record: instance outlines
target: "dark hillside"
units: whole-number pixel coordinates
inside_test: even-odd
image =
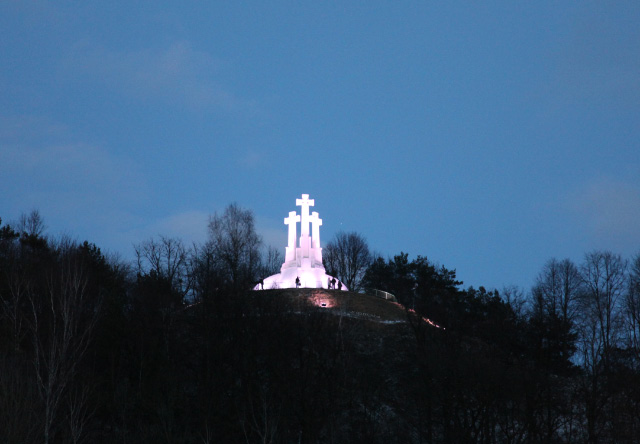
[[[189,331],[190,352],[178,362],[177,374],[190,375],[185,382],[197,396],[187,400],[186,410],[202,412],[205,416],[201,420],[217,422],[224,418],[224,427],[218,426],[215,433],[219,441],[233,442],[247,434],[252,442],[262,440],[264,434],[271,434],[275,442],[411,442],[417,438],[412,411],[416,411],[413,383],[419,375],[414,333],[401,306],[369,295],[336,291],[302,289],[251,292],[237,299],[222,312],[214,315],[206,304],[199,304],[184,312],[180,319],[185,331]],[[204,375],[216,376],[205,383],[196,383]],[[209,405],[215,398],[217,406]],[[200,403],[208,406],[204,411]]]
[[[316,308],[322,308],[331,314],[368,319],[381,322],[393,322],[406,321],[406,314],[404,308],[399,304],[374,296],[367,294],[335,290],[315,289],[283,289],[279,290],[264,290],[256,293],[265,298],[277,298],[289,304],[308,310],[312,310]]]
[[[368,286],[392,292],[401,303],[416,308],[408,311],[400,304],[366,294],[310,289],[244,291],[256,281],[229,281],[229,270],[216,268],[220,261],[206,252],[180,262],[168,261],[181,251],[174,239],[145,243],[146,252],[164,251],[168,259],[132,272],[127,264],[108,260],[93,243],[52,242],[36,234],[18,233],[7,227],[0,230],[0,443],[256,443],[482,443],[603,442],[638,443],[640,406],[637,352],[619,340],[600,352],[598,305],[575,305],[601,301],[577,286],[575,295],[555,300],[547,281],[542,279],[529,313],[511,296],[481,288],[461,290],[453,272],[420,258],[410,262],[404,253],[388,261],[378,260],[370,268]],[[628,297],[640,294],[640,258],[635,265]],[[567,261],[549,263],[549,277],[557,276],[556,269],[579,273]],[[609,254],[591,255],[594,269],[617,259]]]

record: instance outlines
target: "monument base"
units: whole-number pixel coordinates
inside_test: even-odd
[[[257,284],[253,290],[270,289],[299,288],[321,288],[328,289],[330,281],[333,277],[326,274],[324,268],[303,268],[294,267],[283,269],[281,273],[270,276],[264,279],[263,285]],[[348,291],[347,287],[343,282],[341,290]],[[296,287],[296,278],[300,279],[300,286]],[[338,278],[335,281],[335,289],[338,289]]]

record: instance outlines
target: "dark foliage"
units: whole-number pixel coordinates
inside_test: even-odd
[[[0,226],[0,441],[10,443],[210,443],[217,442],[384,443],[513,443],[636,442],[640,432],[640,364],[637,334],[640,257],[627,272],[626,263],[611,253],[589,253],[582,274],[568,261],[550,261],[539,276],[527,310],[521,310],[510,297],[503,299],[496,290],[461,288],[455,272],[419,256],[411,262],[404,252],[391,259],[375,258],[366,270],[364,286],[394,293],[406,310],[406,322],[379,322],[321,309],[305,302],[308,298],[276,290],[260,292],[246,291],[257,266],[256,253],[237,241],[238,248],[221,248],[241,232],[222,229],[218,241],[188,251],[175,239],[150,240],[138,246],[138,263],[133,266],[105,256],[95,244],[47,239],[40,216],[34,212],[17,227]],[[617,279],[615,288],[588,279],[594,269]],[[241,219],[251,233],[249,213],[240,211]]]

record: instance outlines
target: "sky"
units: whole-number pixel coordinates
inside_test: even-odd
[[[0,1],[0,217],[5,224],[36,208],[44,218],[49,236],[66,235],[96,243],[103,251],[133,258],[133,245],[159,235],[178,237],[187,243],[206,241],[207,218],[233,202],[253,211],[265,243],[284,250],[288,230],[283,221],[301,194],[310,194],[323,221],[320,241],[325,244],[337,231],[356,232],[365,237],[371,249],[386,257],[405,252],[414,259],[418,254],[456,271],[465,286],[493,288],[515,285],[528,291],[547,259],[569,258],[580,264],[585,253],[602,248],[631,259],[640,249],[640,1],[582,2],[288,1],[257,2],[59,1]]]

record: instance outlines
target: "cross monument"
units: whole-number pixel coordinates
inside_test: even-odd
[[[289,217],[284,219],[284,223],[289,226],[288,235],[288,245],[286,248],[285,258],[285,262],[293,261],[295,260],[296,244],[296,238],[297,224],[301,219],[299,215],[296,215],[295,211],[289,213]]]
[[[320,244],[320,239],[319,228],[322,224],[322,219],[319,218],[318,212],[312,212],[311,216],[310,221],[312,225],[312,250],[315,254],[313,256],[313,260],[317,263],[322,264],[322,258]]]
[[[301,206],[300,215],[293,211],[289,212],[288,217],[284,218],[284,224],[288,226],[288,243],[285,250],[285,259],[279,274],[270,276],[263,280],[263,289],[282,288],[328,288],[328,283],[336,280],[326,274],[322,261],[322,250],[320,242],[320,228],[323,224],[318,212],[309,213],[309,208],[315,205],[314,199],[309,199],[309,194],[302,194],[302,198],[296,199],[296,206]],[[300,221],[300,235],[297,239],[297,225]],[[341,287],[347,292],[346,285]],[[311,234],[309,227],[311,223]]]
[[[309,257],[310,244],[309,231],[309,207],[314,205],[314,200],[309,198],[309,194],[302,194],[302,199],[296,199],[296,205],[301,207],[301,230],[300,245],[301,253],[300,258],[303,260]]]

